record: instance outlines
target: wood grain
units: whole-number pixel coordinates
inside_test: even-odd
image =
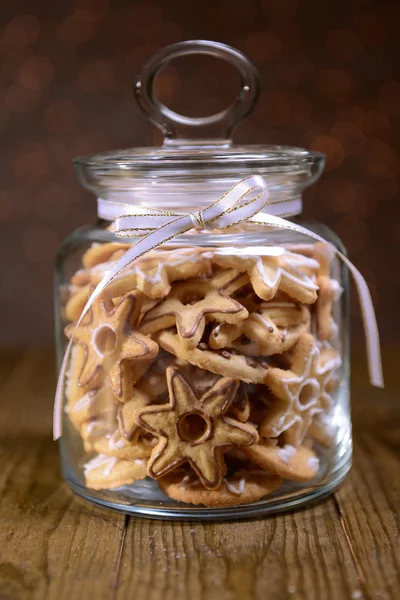
[[[136,600],[292,600],[397,599],[399,595],[399,530],[400,480],[399,475],[400,415],[395,388],[390,379],[386,393],[372,391],[356,369],[354,393],[355,455],[354,467],[343,486],[329,500],[296,512],[245,522],[214,523],[168,522],[132,518],[98,508],[74,496],[62,481],[59,470],[57,445],[51,441],[51,414],[54,383],[52,352],[35,350],[7,355],[0,364],[0,599],[45,599]]]
[[[78,598],[107,599],[115,581],[117,561],[126,524],[125,516],[99,509],[78,499],[68,489],[61,479],[57,444],[51,441],[51,409],[54,381],[52,353],[35,351],[23,354],[12,370],[0,390],[0,567],[0,599]]]

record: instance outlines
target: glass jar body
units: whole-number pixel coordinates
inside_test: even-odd
[[[290,508],[333,491],[347,473],[351,459],[351,431],[349,401],[348,272],[329,247],[300,234],[247,224],[236,230],[190,233],[175,239],[133,265],[106,289],[105,295],[76,332],[67,379],[60,446],[64,477],[75,492],[99,504],[149,517],[209,519],[240,518]],[[110,266],[126,249],[103,221],[93,227],[78,230],[63,244],[57,260],[55,285],[57,349],[59,361],[90,291]],[[298,222],[343,250],[339,240],[324,225]]]

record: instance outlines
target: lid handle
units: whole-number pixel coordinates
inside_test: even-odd
[[[181,42],[165,47],[152,56],[141,68],[135,80],[134,89],[137,102],[153,124],[160,128],[165,137],[164,144],[178,143],[178,137],[181,144],[187,137],[187,128],[193,128],[196,132],[196,138],[200,141],[210,137],[204,134],[211,127],[219,132],[220,140],[213,140],[214,143],[227,143],[233,130],[253,109],[258,98],[260,89],[258,72],[254,65],[243,53],[232,47],[221,43],[204,40],[194,40]],[[240,92],[229,107],[213,115],[205,117],[188,117],[180,114],[168,108],[154,96],[154,82],[159,71],[176,58],[193,54],[203,54],[212,56],[226,61],[238,69],[241,79],[241,87]]]

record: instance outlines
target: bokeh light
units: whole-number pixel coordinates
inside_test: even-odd
[[[326,40],[326,47],[329,54],[335,59],[341,62],[351,62],[357,59],[362,52],[363,47],[360,40],[357,35],[353,32],[345,30],[333,30],[328,36]]]
[[[102,94],[112,89],[114,82],[114,72],[113,65],[108,61],[101,60],[91,62],[82,67],[82,68],[78,74],[78,84],[81,89],[93,95]]]
[[[43,115],[43,125],[48,132],[57,135],[65,135],[73,133],[76,129],[78,124],[79,112],[76,106],[70,100],[58,100],[48,106]]]
[[[283,45],[279,38],[271,32],[264,31],[262,32],[254,32],[249,34],[245,39],[245,50],[251,59],[258,64],[269,63],[275,63],[283,51]]]
[[[38,37],[39,31],[39,22],[36,16],[32,15],[20,15],[10,20],[6,25],[4,29],[4,37],[11,45],[17,48],[23,48],[34,43]]]
[[[398,3],[373,0],[351,0],[345,3],[302,2],[298,0],[221,0],[208,7],[179,0],[167,3],[160,0],[59,0],[55,2],[21,0],[3,4],[0,37],[0,131],[3,142],[0,187],[0,221],[3,225],[2,238],[13,247],[13,254],[18,257],[18,278],[11,278],[1,305],[15,296],[22,281],[35,286],[37,301],[31,307],[32,331],[25,327],[15,336],[15,325],[21,318],[14,306],[2,332],[4,340],[47,335],[49,340],[52,333],[50,293],[54,253],[61,240],[76,227],[95,218],[95,200],[76,181],[72,164],[73,157],[121,147],[159,145],[163,138],[134,103],[131,84],[138,69],[160,46],[197,37],[228,43],[249,55],[260,71],[262,90],[257,108],[233,134],[237,144],[280,144],[304,147],[327,154],[326,172],[321,181],[306,191],[305,214],[327,222],[342,238],[351,256],[373,285],[374,300],[379,297],[381,312],[387,320],[386,335],[392,335],[389,317],[393,318],[396,294],[400,294],[400,280],[393,281],[394,258],[399,249],[400,189],[400,86],[398,63],[400,48],[400,8]],[[217,64],[211,57],[188,57],[167,66],[156,79],[156,94],[168,107],[192,116],[206,116],[229,106],[239,88],[240,78],[230,66]]]
[[[318,72],[316,79],[316,89],[319,95],[325,100],[332,103],[337,103],[346,101],[351,97],[355,90],[355,83],[348,71],[340,69],[327,68]]]

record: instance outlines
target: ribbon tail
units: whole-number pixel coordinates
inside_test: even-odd
[[[360,272],[348,258],[336,249],[337,254],[350,270],[358,292],[362,312],[364,331],[367,342],[366,346],[369,372],[371,384],[376,387],[383,388],[384,383],[380,345],[379,332],[371,295],[367,284],[364,278]]]
[[[192,223],[190,217],[185,215],[178,218],[160,227],[139,240],[137,243],[127,250],[123,256],[113,265],[96,287],[87,302],[77,322],[73,333],[66,349],[61,366],[58,379],[56,391],[53,415],[53,436],[54,442],[62,436],[62,408],[67,368],[73,344],[75,332],[95,301],[96,301],[107,286],[122,270],[131,264],[134,260],[172,238],[187,231],[192,228]]]

